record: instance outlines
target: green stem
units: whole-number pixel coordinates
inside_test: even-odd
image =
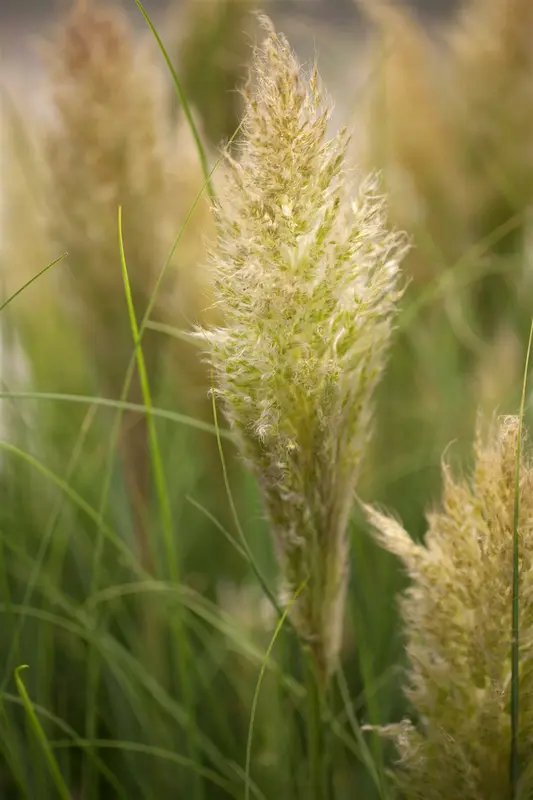
[[[328,773],[328,763],[325,742],[325,727],[323,723],[325,702],[325,693],[312,653],[308,650],[305,654],[305,668],[307,699],[307,723],[310,790],[309,795],[310,800],[330,800]]]
[[[284,761],[283,776],[280,781],[280,789],[281,793],[285,792],[286,796],[297,798],[302,796],[302,771],[301,767],[304,763],[305,751],[305,730],[303,721],[292,690],[287,684],[281,680],[279,690],[279,717],[281,729],[285,730],[285,735],[283,739],[283,754]],[[284,675],[296,677],[300,682],[300,675],[297,668],[300,664],[300,643],[294,634],[294,629],[287,629],[282,641],[281,662]]]

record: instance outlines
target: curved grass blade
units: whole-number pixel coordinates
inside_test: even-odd
[[[118,750],[146,755],[158,759],[167,761],[187,768],[198,769],[204,778],[233,796],[237,797],[236,791],[230,782],[226,780],[213,770],[199,766],[186,757],[160,747],[136,742],[103,739],[87,740],[79,739],[75,741],[65,740],[54,740],[50,742],[50,746],[55,749],[62,749],[75,747],[91,749],[107,749]]]
[[[337,671],[337,681],[340,693],[350,725],[359,749],[359,755],[373,781],[379,796],[381,800],[386,800],[387,796],[386,789],[383,785],[382,777],[377,768],[371,752],[365,740],[360,726],[350,697],[348,684],[344,673],[341,666]]]
[[[259,695],[262,684],[267,667],[274,645],[288,616],[290,609],[301,593],[307,584],[307,580],[300,585],[293,595],[279,619],[268,647],[263,660],[257,682],[252,703],[248,732],[246,750],[245,775],[245,800],[249,800],[251,787],[250,778],[252,740]]]
[[[125,294],[132,335],[136,352],[137,364],[142,394],[148,420],[149,439],[157,494],[161,510],[166,549],[173,580],[179,582],[179,574],[177,564],[177,554],[174,540],[170,504],[164,474],[160,449],[152,411],[153,407],[152,398],[145,361],[140,339],[139,328],[136,317],[126,261],[123,236],[122,221],[122,207],[118,208],[118,222],[119,248]]]
[[[215,427],[211,424],[177,412],[152,406],[148,409],[146,405],[103,397],[95,397],[83,395],[46,392],[0,391],[0,399],[19,399],[52,401],[83,404],[135,412],[146,414],[148,410],[154,417],[158,417],[202,431],[216,435]],[[222,438],[229,440],[233,439],[231,432],[226,429],[221,429],[220,434]]]
[[[15,682],[31,726],[41,747],[59,796],[63,800],[72,800],[71,794],[65,783],[57,762],[44,731],[38,719],[24,684],[20,676],[20,672],[28,667],[28,665],[21,665],[15,671]]]
[[[165,276],[180,243],[208,184],[211,177],[217,168],[223,156],[221,153],[197,194],[171,247],[166,260],[160,271],[139,328],[139,343],[141,342],[150,321],[150,317]],[[119,401],[124,402],[128,395],[133,377],[136,360],[136,347],[134,347],[124,380]],[[112,453],[118,437],[121,415],[122,411],[118,412],[111,441],[110,453]],[[112,458],[110,458],[107,467],[104,487],[103,500],[109,489],[112,465]],[[239,126],[227,144],[226,148],[230,146],[242,126]],[[152,410],[155,416],[155,409]]]
[[[119,400],[123,407],[117,405],[118,410],[111,435],[107,461],[104,472],[104,478],[99,507],[99,518],[102,522],[109,495],[114,462],[114,455],[118,440],[122,418],[123,408],[127,409],[126,402],[133,378],[137,355],[137,349],[142,340],[164,278],[191,219],[199,203],[211,177],[221,160],[221,154],[198,192],[172,245],[165,262],[160,271],[139,328],[138,337],[138,343],[134,346],[126,372]],[[96,575],[103,545],[103,533],[99,524],[92,572]],[[155,416],[161,415],[160,410],[153,408],[151,413]],[[239,130],[240,126],[235,132],[228,145],[232,142]]]
[[[198,192],[172,245],[165,262],[160,271],[139,328],[124,379],[120,396],[122,407],[118,405],[109,443],[98,513],[96,518],[97,533],[91,577],[91,594],[96,590],[105,534],[104,517],[110,493],[112,476],[115,460],[115,453],[120,433],[123,412],[130,389],[141,343],[164,278],[190,221],[200,201],[205,190],[210,184],[210,179],[221,159],[221,154]],[[94,738],[95,703],[90,698],[95,694],[98,677],[99,667],[96,661],[97,653],[90,650],[88,664],[89,685],[88,710],[86,725],[86,733],[89,740]],[[151,417],[160,416],[157,409],[151,407]],[[238,134],[238,128],[230,142]],[[146,407],[141,409],[146,413]]]
[[[0,312],[2,312],[11,302],[40,277],[61,261],[67,256],[66,251],[55,259],[33,276],[4,301],[0,305]]]
[[[134,0],[137,6],[141,12],[155,39],[167,65],[181,105],[195,143],[203,173],[206,180],[207,188],[212,205],[216,204],[216,197],[211,179],[205,151],[189,105],[182,87],[179,78],[165,47],[148,13],[140,0]]]
[[[248,560],[248,556],[243,546],[240,545],[230,533],[214,515],[200,503],[190,496],[186,495],[185,500],[202,513],[223,535],[230,544],[239,554],[242,557],[246,560]]]
[[[197,347],[201,350],[201,345],[197,335],[175,327],[168,324],[150,320],[146,324],[146,328],[169,336]]]
[[[68,744],[72,747],[83,747],[85,743],[78,735],[75,730],[62,719],[37,703],[32,703],[33,709],[37,716],[49,720],[55,725],[65,734],[69,736]],[[96,765],[115,792],[117,797],[127,800],[128,797],[124,788],[119,782],[114,774],[101,759],[95,756],[95,761]],[[23,699],[15,695],[6,692],[2,697],[10,703],[16,705],[24,705]],[[55,740],[49,742],[51,749],[56,746]]]
[[[9,442],[0,441],[0,448],[20,458],[30,465],[47,478],[55,485],[89,518],[98,523],[98,512],[65,481],[45,466],[37,459]],[[113,529],[104,524],[103,529],[104,534],[124,558],[126,562],[138,576],[146,577],[138,564],[133,553]]]
[[[211,393],[214,424],[217,434],[217,446],[223,474],[223,478],[224,484],[236,530],[251,567],[266,596],[269,600],[280,618],[284,616],[275,596],[268,585],[258,565],[252,552],[241,525],[230,484],[221,438],[218,434],[219,430],[218,421],[218,417],[215,398],[215,393],[212,387]]]
[[[154,418],[151,412],[153,404],[134,306],[125,255],[122,224],[122,209],[119,205],[118,214],[118,225],[119,247],[124,287],[133,341],[136,349],[138,370],[143,400],[147,408],[148,434],[156,492],[160,509],[163,533],[171,580],[176,583],[180,582],[180,568],[174,535],[171,506],[166,484],[160,447]],[[187,711],[189,725],[187,738],[190,758],[200,767],[201,762],[198,744],[198,736],[194,697],[190,671],[191,655],[180,608],[173,621],[173,630],[175,637],[179,677]],[[203,784],[197,771],[195,785],[195,797],[200,799],[204,797]]]
[[[133,378],[135,368],[138,358],[137,353],[165,276],[188,225],[220,160],[220,156],[198,192],[174,241],[159,273],[140,326],[123,382],[120,398],[123,407],[117,406],[118,410],[112,428],[106,462],[97,518],[97,532],[91,576],[91,594],[96,590],[103,550],[104,535],[104,517],[109,498],[115,459],[115,453],[120,433],[123,413]],[[91,697],[95,695],[99,668],[96,662],[97,654],[90,650],[88,662],[89,692],[87,709],[88,713],[86,727],[87,739],[93,739],[96,707]],[[156,409],[151,408],[152,415],[157,416]]]

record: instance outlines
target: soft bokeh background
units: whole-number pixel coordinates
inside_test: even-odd
[[[0,3],[2,107],[0,286],[5,299],[66,249],[70,254],[0,311],[1,448],[0,453],[0,787],[6,798],[56,798],[45,752],[26,715],[13,670],[28,663],[21,676],[73,798],[242,798],[247,734],[256,683],[276,621],[247,561],[235,548],[240,526],[271,587],[278,581],[269,534],[254,485],[223,432],[224,469],[214,433],[208,374],[184,330],[212,310],[201,267],[213,228],[204,194],[188,224],[150,318],[144,349],[156,421],[153,429],[142,412],[146,399],[137,378],[122,392],[132,350],[116,233],[116,200],[124,204],[125,245],[137,315],[141,318],[169,249],[202,188],[203,178],[187,124],[172,93],[170,77],[134,2],[122,4],[139,44],[148,41],[146,82],[128,83],[128,48],[101,30],[105,47],[98,51],[94,30],[77,50],[54,38],[56,24],[72,5],[66,0],[10,0]],[[468,463],[476,415],[517,411],[531,305],[530,208],[533,194],[531,13],[528,0],[469,0],[461,17],[447,1],[401,5],[402,14],[369,0],[359,12],[348,0],[286,0],[262,4],[306,63],[315,56],[335,106],[332,128],[344,121],[355,130],[351,154],[361,170],[379,169],[390,198],[391,222],[409,231],[414,245],[406,266],[408,282],[388,371],[377,399],[375,435],[358,495],[398,514],[414,537],[424,535],[426,510],[439,502],[441,455],[464,469]],[[393,558],[379,550],[355,507],[352,528],[352,573],[341,678],[332,691],[328,736],[337,798],[395,796],[378,792],[368,754],[379,777],[393,755],[373,733],[358,739],[358,724],[396,722],[407,709],[401,690],[404,657],[395,597],[405,581]],[[212,26],[217,1],[168,3],[145,0],[183,82],[212,165],[239,118],[234,86],[243,79],[254,33],[245,16],[252,2],[228,3],[234,16]],[[302,713],[305,693],[299,656],[291,635],[282,633],[270,659],[258,701],[252,751],[253,797],[308,798]],[[104,64],[119,90],[97,94],[84,76]],[[91,115],[91,102],[100,103],[103,116]]]

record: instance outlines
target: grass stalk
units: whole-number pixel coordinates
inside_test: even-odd
[[[22,665],[15,670],[15,682],[32,729],[41,748],[48,766],[59,797],[63,800],[72,800],[71,794],[64,780],[56,760],[49,742],[36,714],[31,701],[24,684],[20,676],[20,672],[28,666]]]
[[[245,800],[250,800],[251,782],[251,764],[252,744],[253,734],[257,710],[258,700],[261,687],[271,655],[273,648],[285,622],[288,618],[289,613],[292,606],[299,596],[305,587],[307,582],[303,582],[298,588],[291,598],[279,619],[265,654],[261,667],[255,690],[251,709],[246,748],[245,779]]]
[[[20,797],[26,800],[31,800],[27,776],[24,769],[22,755],[17,741],[18,737],[13,729],[6,710],[5,703],[6,694],[4,691],[0,696],[0,739],[2,745],[0,750],[20,793]]]
[[[381,769],[382,764],[376,765],[373,755],[363,736],[352,701],[350,696],[348,684],[343,670],[340,666],[336,673],[338,687],[349,723],[359,750],[359,756],[365,765],[366,769],[374,784],[380,800],[387,800],[387,793]],[[368,692],[365,691],[365,699],[368,706]]]
[[[143,16],[154,37],[163,56],[172,78],[173,83],[178,97],[183,110],[195,144],[206,183],[208,193],[212,204],[214,205],[216,201],[215,193],[212,182],[205,151],[195,122],[189,105],[179,78],[166,49],[157,30],[144,6],[140,0],[135,0],[136,4]]]
[[[272,605],[279,618],[283,617],[283,612],[274,594],[268,584],[259,567],[244,533],[239,517],[232,490],[230,485],[228,472],[220,435],[219,436],[218,414],[216,406],[215,393],[212,387],[211,394],[214,425],[217,436],[217,442],[219,457],[222,469],[224,484],[236,530],[241,544],[251,568],[265,595]]]
[[[129,411],[141,414],[146,414],[147,408],[144,404],[129,402],[121,399],[117,400],[110,398],[85,395],[44,392],[12,391],[0,391],[0,399],[35,400],[79,404],[112,409],[116,409],[120,412]],[[211,424],[168,409],[164,409],[152,406],[150,412],[154,417],[167,420],[178,425],[185,425],[201,432],[206,432],[216,435],[216,430]],[[233,438],[230,431],[219,427],[218,432],[221,438],[229,441]]]
[[[323,685],[317,670],[314,655],[310,650],[304,648],[304,659],[305,681],[307,697],[307,732],[309,775],[309,794],[310,800],[330,800],[328,757],[326,743],[324,719],[325,701],[325,694]]]
[[[46,273],[53,267],[64,259],[67,255],[66,251],[48,264],[28,280],[5,300],[0,305],[0,313],[19,295],[39,278]]]

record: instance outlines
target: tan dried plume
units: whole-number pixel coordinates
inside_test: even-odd
[[[428,515],[428,531],[423,544],[415,543],[397,521],[370,508],[366,509],[382,545],[401,559],[413,583],[400,600],[406,629],[409,678],[407,691],[416,719],[386,729],[395,741],[400,759],[396,771],[406,800],[448,800],[456,797],[465,800],[512,800],[509,773],[511,745],[510,701],[511,681],[511,627],[513,559],[513,526],[518,418],[505,418],[484,437],[478,430],[472,477],[455,480],[446,464],[443,468],[444,487],[441,509]],[[520,485],[520,694],[521,704],[519,737],[521,764],[528,765],[533,757],[533,463],[529,455],[522,459]]]

